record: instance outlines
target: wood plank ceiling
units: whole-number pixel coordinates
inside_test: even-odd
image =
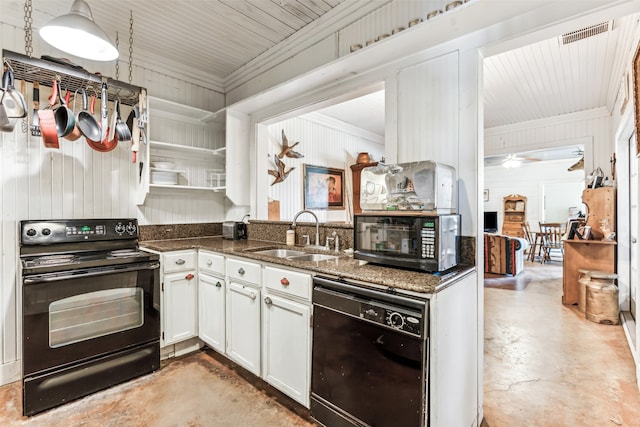
[[[177,2],[173,0],[115,0],[109,1],[87,0],[96,21],[112,38],[118,32],[122,59],[128,57],[129,17],[132,10],[134,19],[134,55],[149,54],[213,75],[221,80],[307,25],[328,13],[338,14],[349,2],[345,0],[188,0]],[[510,51],[486,57],[484,74],[485,128],[499,126],[603,107],[611,109],[617,96],[624,67],[623,59],[628,53],[638,21],[638,14],[610,21],[606,31],[568,44],[562,44],[561,35]],[[368,96],[359,106],[350,105],[328,114],[377,134],[384,134],[380,117],[384,117],[384,100],[379,96],[376,103]],[[35,31],[55,16],[68,13],[73,0],[33,0]],[[17,26],[22,26],[24,0],[1,0],[3,16],[11,15]],[[357,112],[359,117],[351,117],[348,111]]]
[[[489,128],[604,107],[611,109],[616,99],[626,64],[624,60],[628,54],[634,31],[637,26],[637,16],[633,15],[602,23],[602,32],[584,32],[584,37],[565,44],[562,35],[485,58],[484,65],[485,128]]]
[[[95,21],[114,41],[117,33],[120,41],[120,51],[123,58],[128,57],[130,16],[133,12],[134,28],[134,54],[144,53],[166,58],[223,79],[253,59],[341,4],[346,0],[115,0],[109,1],[85,0],[90,7]],[[51,19],[69,12],[74,0],[32,0],[34,33]],[[11,14],[14,22],[22,28],[22,23],[24,0],[2,0],[2,15]]]

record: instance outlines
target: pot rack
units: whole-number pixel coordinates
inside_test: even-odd
[[[3,49],[2,54],[4,60],[14,71],[15,80],[23,80],[32,83],[36,81],[42,86],[52,86],[53,79],[60,78],[62,88],[71,92],[91,86],[100,94],[100,88],[103,81],[107,83],[109,101],[120,100],[121,104],[132,106],[138,103],[140,94],[143,88],[104,76],[92,74],[81,68],[41,59],[31,57]]]

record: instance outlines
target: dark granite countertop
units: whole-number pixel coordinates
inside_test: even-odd
[[[290,247],[277,243],[258,240],[226,240],[219,237],[202,237],[164,240],[149,240],[140,242],[141,247],[160,252],[193,249],[203,249],[228,255],[233,255],[286,266],[333,277],[348,279],[380,286],[425,294],[435,293],[447,287],[475,270],[475,266],[469,265],[460,265],[444,273],[432,274],[423,272],[392,268],[369,264],[342,253],[335,259],[315,262],[290,260],[257,254],[253,251],[260,249],[275,248],[299,249],[309,253],[323,253],[338,255],[334,252],[320,251],[298,246]]]

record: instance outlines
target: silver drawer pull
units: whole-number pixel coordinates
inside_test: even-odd
[[[207,260],[207,265],[210,266],[212,265],[212,261],[211,260]]]
[[[219,288],[222,287],[221,281],[220,283],[219,281],[214,285]]]
[[[270,305],[272,304],[272,301],[270,297],[266,297],[264,300],[265,304]]]
[[[183,259],[178,259],[174,262],[178,265],[182,265],[186,263],[187,262]]]
[[[257,297],[257,295],[253,292],[252,291],[249,295],[249,297],[253,300],[255,300]]]
[[[245,270],[242,268],[241,267],[238,271],[238,272],[240,275],[244,275],[245,274]]]

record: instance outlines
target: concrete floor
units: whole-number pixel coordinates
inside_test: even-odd
[[[235,370],[217,360],[207,352],[203,351],[172,361],[155,373],[125,383],[29,418],[21,417],[21,382],[0,387],[0,426],[77,427],[136,427],[140,426],[167,427],[311,427],[317,425],[298,416],[287,407],[294,408],[287,399],[273,390],[264,391],[269,387],[262,383],[255,387],[243,378],[244,373]],[[285,406],[278,401],[285,401]]]
[[[602,325],[587,321],[575,306],[562,306],[562,266],[558,263],[541,264],[527,262],[524,270],[513,283],[500,287],[492,280],[485,284],[485,353],[484,406],[485,424],[490,427],[533,426],[640,426],[640,398],[632,356],[621,325]]]
[[[562,286],[561,265],[526,264],[525,271],[512,280],[495,279],[485,282],[485,342],[484,427],[640,426],[640,399],[632,358],[621,326],[598,325],[584,319],[575,307],[561,305]],[[21,390],[19,382],[0,387],[0,426],[41,426],[130,427],[141,426],[238,427],[311,427],[315,425],[297,405],[262,382],[256,381],[242,369],[237,370],[218,355],[207,351],[170,361],[160,371],[29,418],[21,417]]]

